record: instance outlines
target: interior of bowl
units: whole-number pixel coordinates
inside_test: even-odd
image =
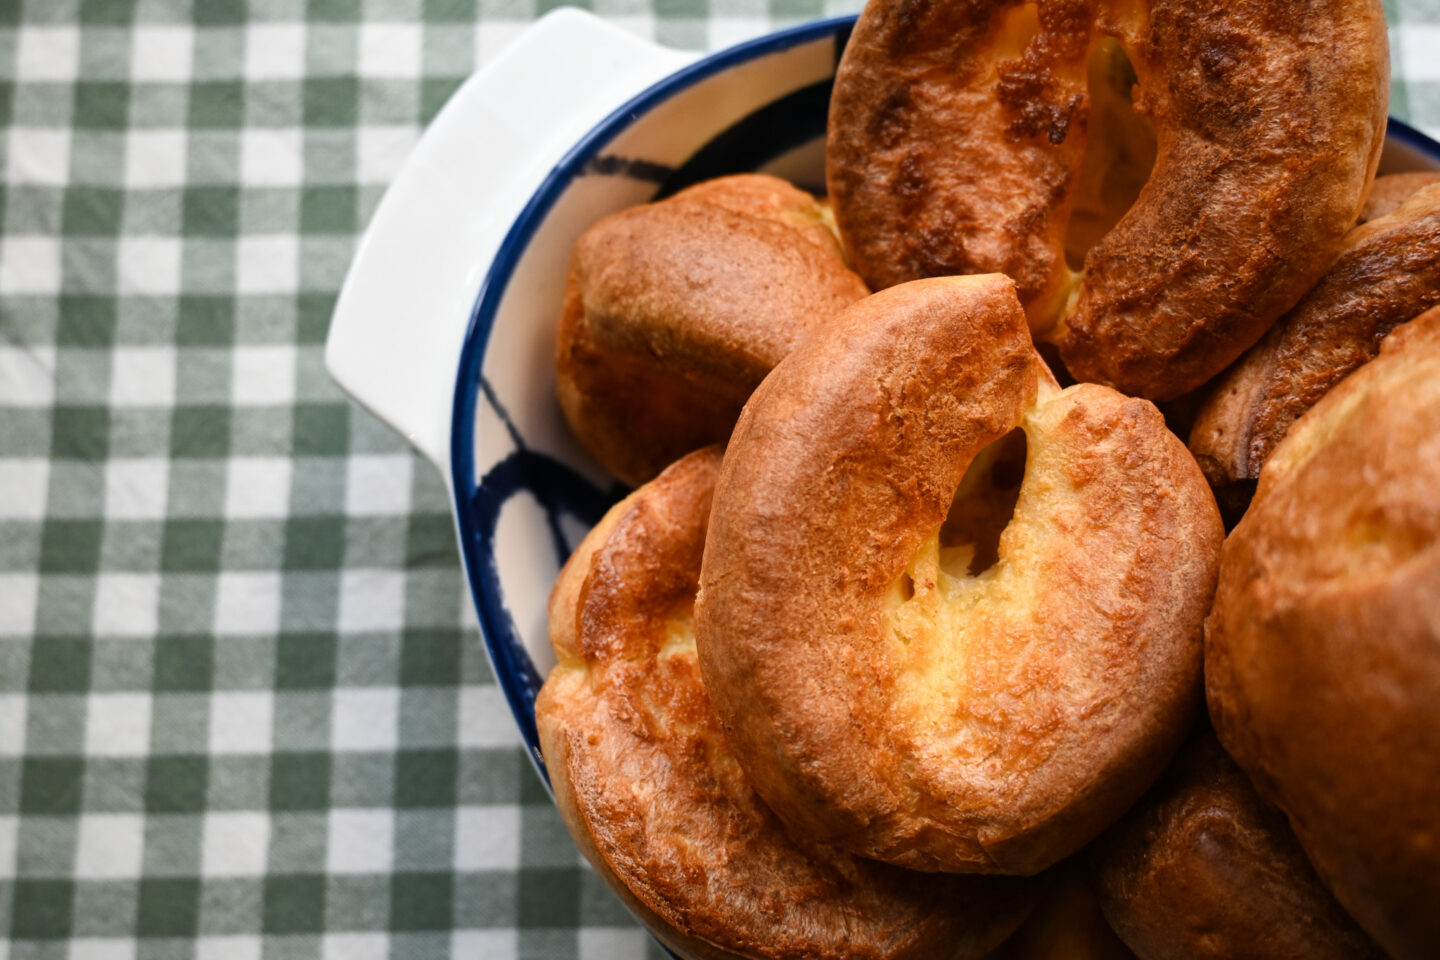
[[[556,165],[511,228],[479,290],[457,376],[452,441],[452,482],[467,571],[490,657],[537,770],[545,774],[534,724],[534,698],[554,659],[546,629],[546,603],[559,568],[592,524],[627,491],[599,470],[571,438],[554,395],[554,339],[571,249],[583,230],[610,213],[667,195],[707,178],[752,170],[773,173],[803,187],[823,192],[824,127],[834,71],[855,18],[843,17],[785,30],[704,58],[646,91],[598,125]],[[1381,172],[1440,169],[1440,144],[1392,120]]]

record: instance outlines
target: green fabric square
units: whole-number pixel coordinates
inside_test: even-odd
[[[105,460],[108,455],[109,408],[96,406],[57,406],[53,409],[51,458],[61,460],[82,460],[96,462]]]
[[[12,692],[26,689],[33,652],[33,643],[28,636],[24,638],[0,638],[0,692]],[[4,799],[0,797],[0,810],[5,808]]]
[[[152,705],[150,750],[157,755],[202,755],[208,748],[208,728],[210,708],[209,696],[201,693],[165,693],[155,697]],[[208,797],[208,782],[201,785],[201,791]],[[187,782],[187,794],[193,787]],[[188,794],[183,802],[191,802]]]
[[[352,233],[357,229],[356,214],[357,190],[352,186],[316,186],[304,188],[301,197],[300,228],[302,233]]]
[[[576,926],[579,912],[580,868],[525,868],[519,875],[516,918],[517,925],[523,928],[559,928]]]
[[[229,439],[231,412],[230,407],[217,405],[175,407],[172,420],[170,454],[177,458],[199,458],[222,457],[229,453]]]
[[[457,22],[468,23],[474,21],[477,15],[477,0],[424,0],[423,17],[428,22]]]
[[[278,567],[283,553],[283,522],[278,520],[237,518],[227,522],[223,539],[220,564],[222,568],[236,570],[271,570]]]
[[[293,430],[294,453],[299,456],[343,455],[349,451],[349,408],[344,404],[333,403],[329,404],[297,404],[294,409]]]
[[[257,810],[266,808],[268,795],[270,759],[268,755],[256,756],[222,756],[215,756],[211,762],[208,810]]]
[[[201,691],[210,689],[213,669],[213,639],[207,636],[161,636],[155,642],[153,689],[157,692]]]
[[[239,198],[240,192],[238,188],[217,186],[189,186],[184,189],[182,205],[182,230],[187,235],[207,235],[232,236],[237,233],[239,221]]]
[[[215,347],[186,347],[180,349],[177,356],[176,383],[175,395],[178,403],[186,405],[228,404],[231,398],[232,362],[232,353],[230,349]]]
[[[361,11],[361,0],[309,0],[307,6],[306,19],[312,21],[349,22],[355,22],[360,19]]]
[[[188,127],[233,129],[241,126],[244,114],[244,87],[239,81],[210,81],[192,83],[189,94]],[[216,0],[221,4],[226,4],[230,0]]]
[[[411,517],[407,533],[406,557],[405,561],[407,568],[424,567],[454,568],[457,564],[455,535],[452,518],[447,514],[418,514]]]
[[[90,757],[85,762],[83,790],[83,809],[88,813],[143,813],[145,762],[142,758]]]
[[[42,528],[31,521],[0,521],[0,572],[32,572],[38,568]],[[5,678],[4,664],[0,661],[0,689],[4,689],[7,679],[15,682],[19,678]]]
[[[341,566],[344,551],[346,524],[344,516],[308,516],[304,517],[292,517],[286,522],[284,557],[284,569],[333,569]]]
[[[99,520],[65,520],[53,519],[45,522],[41,545],[40,572],[45,573],[93,573],[99,570],[100,548],[103,525]]]
[[[318,875],[270,875],[264,879],[263,931],[267,934],[319,933],[325,929],[325,877]]]
[[[392,801],[394,769],[392,758],[387,754],[347,752],[336,754],[334,758],[331,793],[331,802],[334,807],[388,807]]]
[[[107,25],[125,25],[132,22],[135,12],[136,0],[82,0],[80,8],[80,22],[88,26]]]
[[[146,810],[151,813],[195,813],[204,810],[207,789],[208,769],[208,758],[202,755],[152,756],[148,759],[146,777]]]
[[[65,192],[62,220],[62,231],[68,235],[97,235],[112,236],[119,233],[124,205],[124,194],[122,190],[72,185]]]
[[[192,16],[196,26],[220,26],[240,24],[244,22],[246,13],[245,4],[231,0],[193,0]]]
[[[30,660],[29,689],[32,693],[82,692],[90,689],[93,642],[91,637],[44,637],[35,639]]]
[[[308,292],[299,294],[297,298],[297,334],[298,342],[302,344],[316,344],[323,343],[327,335],[336,297],[333,293]]]
[[[116,325],[116,299],[112,296],[73,294],[59,297],[59,319],[56,334],[57,346],[96,347],[108,347],[114,344]]]
[[[482,929],[512,927],[515,923],[517,899],[518,873],[496,871],[475,872],[455,876],[454,923],[457,929]]]
[[[147,876],[187,877],[197,874],[202,862],[202,829],[203,817],[199,815],[155,815],[145,818],[144,829],[142,873]]]
[[[0,82],[0,127],[8,128],[12,122],[13,112],[12,102],[13,92],[13,84],[7,80]]]
[[[41,754],[53,756],[78,756],[83,752],[86,738],[86,696],[81,694],[63,693],[59,694],[32,694],[29,698],[25,734],[26,750],[31,754]],[[83,798],[83,781],[81,787]]]
[[[107,879],[79,882],[76,887],[74,902],[72,937],[87,937],[130,938],[134,936],[136,911],[138,903],[138,883],[128,880]]]
[[[77,757],[26,756],[23,761],[21,771],[20,810],[21,815],[58,815],[79,813],[82,796],[83,761]]]
[[[222,539],[224,528],[222,521],[200,519],[176,519],[165,522],[162,538],[160,568],[165,571],[219,571]]]
[[[327,836],[327,812],[273,812],[270,817],[270,833],[267,857],[267,872],[271,874],[289,874],[313,871],[325,863]]]
[[[176,345],[182,347],[222,347],[231,345],[234,341],[235,325],[235,300],[227,296],[188,295],[182,294],[179,300],[178,320],[176,334]]]
[[[357,123],[359,87],[357,77],[307,77],[303,86],[304,107],[303,122],[308,127],[352,127]]]
[[[269,807],[273,810],[300,810],[325,808],[328,804],[331,756],[327,753],[311,752],[307,753],[276,753],[272,759],[269,796]]]
[[[156,570],[159,565],[161,524],[154,521],[113,520],[104,525],[99,557],[99,569],[108,571],[139,572]]]
[[[188,112],[188,84],[176,83],[166,83],[150,81],[133,87],[131,91],[130,120],[133,129],[156,129],[181,127],[185,125]]]
[[[283,633],[278,638],[276,648],[275,685],[276,689],[328,689],[334,685],[337,643],[334,633]]]
[[[327,930],[384,930],[388,928],[390,913],[390,884],[388,875],[344,875],[331,875],[327,880]]]
[[[257,933],[257,921],[262,915],[262,881],[258,878],[217,878],[206,878],[201,891],[200,928],[202,935],[248,934],[252,936]]]
[[[75,884],[68,880],[19,879],[14,885],[10,935],[17,940],[30,939],[53,939],[67,937],[71,934]]]
[[[136,934],[141,937],[194,937],[198,931],[198,923],[200,896],[200,883],[197,879],[184,877],[142,877],[139,886],[139,902],[136,920]]]
[[[113,82],[92,82],[80,81],[75,84],[75,97],[72,123],[76,128],[102,130],[124,130],[128,125],[128,84]]]
[[[459,763],[458,803],[469,805],[512,804],[520,800],[523,784],[536,778],[524,753],[519,748],[507,749],[469,749],[461,752]]]
[[[395,806],[401,808],[436,806],[452,806],[456,803],[458,762],[457,751],[446,749],[428,750],[402,750],[396,755]]]
[[[396,873],[392,879],[390,929],[394,931],[449,930],[453,921],[453,876],[448,873]]]
[[[434,685],[454,686],[459,676],[461,631],[457,629],[434,629],[430,630],[406,630],[402,636],[400,683],[405,686]]]
[[[289,406],[273,406],[255,407],[240,405],[233,410],[229,451],[232,456],[268,456],[281,457],[288,456],[291,451],[291,411]]]
[[[580,875],[579,923],[584,926],[626,926],[634,922],[634,917],[616,895],[598,875],[591,871],[582,871]]]
[[[455,812],[453,808],[396,811],[394,817],[393,842],[394,857],[392,872],[433,872],[438,865],[450,864],[454,858],[455,836]]]
[[[72,817],[28,817],[21,821],[15,839],[14,876],[41,878],[70,876],[74,867],[78,838],[77,820]],[[12,865],[7,862],[7,874]]]

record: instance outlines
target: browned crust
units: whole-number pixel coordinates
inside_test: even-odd
[[[1266,460],[1296,419],[1349,374],[1374,357],[1388,332],[1440,302],[1440,188],[1439,184],[1414,192],[1406,202],[1390,214],[1352,230],[1338,258],[1317,285],[1269,333],[1217,382],[1190,435],[1190,447],[1222,500],[1233,486],[1252,486]]]
[[[1015,277],[1038,333],[1050,330],[1071,373],[1136,395],[1165,400],[1198,387],[1249,347],[1323,273],[1358,214],[1384,138],[1389,60],[1379,0],[1157,0],[1135,4],[1050,0],[1039,4],[1041,28],[1018,57],[996,57],[1005,12],[1016,6],[999,0],[883,0],[868,4],[842,59],[831,109],[827,177],[842,235],[862,276],[875,288],[922,276],[999,270]],[[1068,307],[1063,241],[1084,150],[1088,105],[1083,66],[1088,47],[1101,35],[1118,36],[1142,80],[1137,108],[1153,122],[1158,136],[1156,165],[1135,206],[1087,255],[1077,303]]]
[[[1226,544],[1215,607],[1207,621],[1206,670],[1209,708],[1221,741],[1265,796],[1284,810],[1317,871],[1339,900],[1384,949],[1400,960],[1433,956],[1440,932],[1440,749],[1440,499],[1440,312],[1438,307],[1391,333],[1377,358],[1340,384],[1295,423],[1262,471],[1255,501]]]
[[[1389,215],[1417,192],[1425,187],[1440,184],[1440,171],[1390,174],[1378,176],[1373,183],[1359,219],[1360,224]]]
[[[1210,598],[1221,530],[1212,500],[1192,459],[1149,404],[1086,384],[1037,404],[1042,374],[1009,280],[988,276],[916,281],[865,299],[839,316],[828,336],[807,341],[778,366],[750,401],[734,435],[717,486],[696,621],[702,670],[729,739],[762,797],[796,832],[833,841],[863,855],[925,870],[1033,873],[1081,847],[1140,795],[1177,747],[1199,698],[1200,622]],[[1001,538],[1000,582],[1015,598],[975,614],[961,647],[946,633],[928,651],[906,654],[887,614],[895,585],[922,545],[941,527],[967,464],[981,448],[1024,421],[1031,457],[1015,518]],[[961,675],[940,677],[922,661],[951,657],[946,648],[964,650]],[[927,676],[938,684],[933,705],[915,713]],[[916,595],[934,596],[935,583],[915,583]]]
[[[1381,960],[1383,955],[1342,909],[1316,875],[1281,813],[1261,803],[1245,776],[1208,732],[1191,740],[1153,791],[1101,839],[1094,852],[1102,906],[1112,925],[1142,960]]]
[[[557,338],[557,395],[575,435],[598,462],[626,483],[637,485],[696,447],[725,440],[749,392],[801,336],[868,291],[847,266],[828,225],[828,212],[815,198],[771,176],[741,175],[698,185],[662,202],[629,209],[602,220],[583,235],[575,248]]]
[[[1029,899],[1014,882],[930,877],[856,858],[823,845],[794,843],[755,795],[730,752],[702,685],[693,650],[675,645],[673,624],[685,620],[693,603],[719,451],[711,447],[682,459],[610,512],[565,566],[551,599],[552,637],[560,662],[540,693],[536,713],[543,751],[562,815],[582,850],[616,891],[668,945],[699,958],[929,958],[955,960],[978,957],[1002,939],[1022,918]]]

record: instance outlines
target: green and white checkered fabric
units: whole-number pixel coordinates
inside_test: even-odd
[[[332,303],[360,230],[424,124],[461,80],[551,4],[532,0],[29,0],[0,0],[0,960],[73,957],[87,960],[437,957],[634,958],[660,955],[578,856],[527,763],[476,636],[440,479],[384,428],[346,402],[322,372],[322,347]],[[682,47],[720,46],[786,23],[857,9],[860,0],[596,0],[593,10],[640,34]],[[1394,110],[1434,132],[1440,127],[1440,7],[1435,0],[1388,1],[1396,75]]]

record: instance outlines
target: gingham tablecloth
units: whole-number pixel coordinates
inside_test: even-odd
[[[529,0],[86,0],[0,0],[0,874],[0,959],[511,957],[635,958],[660,955],[579,857],[528,765],[477,641],[440,479],[387,430],[349,404],[324,376],[321,354],[331,306],[359,232],[424,124],[462,79],[550,5]],[[719,46],[788,23],[858,9],[859,0],[595,0],[595,11],[638,33],[679,47]],[[1433,0],[1388,2],[1396,80],[1391,109],[1434,131],[1440,124],[1440,9]]]

